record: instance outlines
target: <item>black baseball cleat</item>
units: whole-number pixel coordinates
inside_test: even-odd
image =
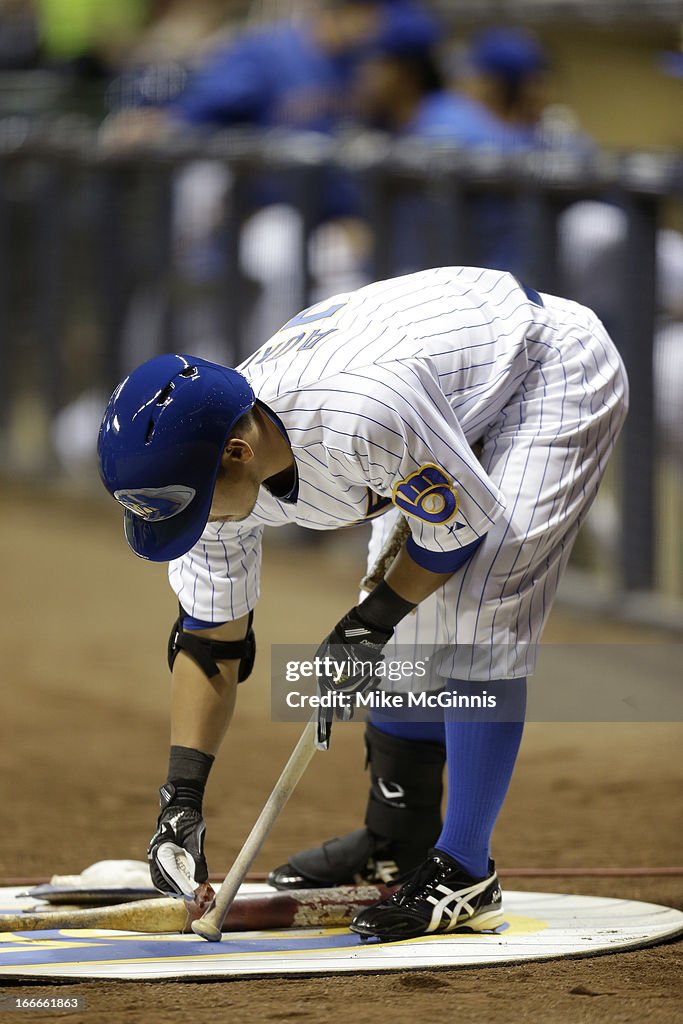
[[[365,938],[377,938],[387,941],[407,939],[429,934],[441,934],[464,928],[474,931],[492,930],[503,922],[502,896],[493,861],[489,861],[489,874],[486,878],[477,879],[468,874],[456,861],[441,851],[432,849],[427,858],[392,896],[373,906],[363,910],[353,918],[350,929]]]
[[[395,853],[392,849],[396,844],[375,836],[365,827],[342,837],[326,841],[319,847],[308,849],[291,856],[288,862],[272,870],[268,876],[269,884],[280,890],[370,884],[393,884],[403,868],[397,862]]]

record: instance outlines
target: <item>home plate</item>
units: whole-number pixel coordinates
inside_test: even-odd
[[[128,980],[226,978],[263,975],[326,974],[370,971],[473,967],[588,956],[651,946],[683,934],[683,912],[662,906],[627,900],[545,893],[508,892],[504,895],[506,922],[493,933],[466,933],[387,943],[363,942],[346,928],[226,933],[220,944],[208,943],[194,935],[148,934],[94,930],[59,930],[0,933],[0,978],[107,979]],[[22,902],[12,899],[19,890],[0,890],[0,913]]]

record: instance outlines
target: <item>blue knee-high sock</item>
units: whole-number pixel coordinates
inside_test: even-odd
[[[369,716],[370,723],[378,730],[397,738],[419,742],[430,742],[445,743],[445,730],[443,721],[427,721],[409,722],[404,720],[405,712],[395,712],[393,716],[390,712],[373,710]]]
[[[522,736],[526,698],[526,678],[475,684],[451,680],[449,686],[460,694],[481,691],[482,687],[498,697],[494,720],[485,720],[485,713],[479,713],[475,721],[462,712],[445,711],[445,730],[447,762],[448,797],[443,829],[435,847],[451,856],[469,873],[476,877],[483,877],[487,874],[491,834],[508,789]]]

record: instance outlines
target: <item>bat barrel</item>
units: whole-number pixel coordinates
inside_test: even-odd
[[[358,911],[387,897],[395,889],[385,886],[366,885],[323,889],[291,890],[237,895],[222,925],[223,930],[230,932],[296,927],[344,927]],[[143,933],[188,932],[188,920],[197,909],[183,900],[159,898],[121,905],[88,909],[40,911],[0,917],[0,933],[64,928],[75,929],[79,928],[136,931]],[[192,932],[210,941],[220,941],[217,936],[219,926],[214,907],[192,922]]]

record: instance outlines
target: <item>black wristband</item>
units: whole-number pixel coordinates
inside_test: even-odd
[[[189,779],[199,781],[205,785],[214,761],[214,755],[207,754],[196,749],[175,745],[170,746],[167,780],[172,781],[177,778]]]
[[[381,581],[361,604],[357,606],[355,610],[359,619],[370,628],[375,628],[391,630],[408,614],[416,607],[416,603],[412,603],[399,596],[386,581]]]
[[[178,804],[194,807],[201,812],[205,787],[215,757],[195,749],[176,745],[170,747],[167,781],[173,785],[174,793],[171,803]]]

